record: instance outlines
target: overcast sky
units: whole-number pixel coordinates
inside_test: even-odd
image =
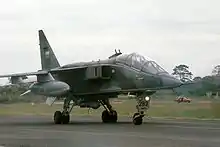
[[[115,48],[120,48],[122,53],[129,53],[136,52],[154,60],[169,72],[172,72],[173,67],[179,64],[186,64],[190,66],[190,70],[197,76],[204,76],[211,73],[212,68],[216,65],[220,63],[220,0],[136,0],[79,0],[75,1],[71,0],[9,0],[1,2],[0,8],[0,74],[5,74],[13,72],[20,72],[35,71],[41,68],[40,65],[38,33],[38,29],[43,29],[61,65],[73,62],[84,61],[88,61],[107,58],[113,53]]]

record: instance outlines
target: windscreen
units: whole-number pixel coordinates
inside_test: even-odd
[[[124,64],[145,72],[156,74],[159,73],[166,72],[165,70],[154,61],[150,60],[148,60],[143,56],[136,53],[131,53],[133,54],[127,54],[121,55],[116,58],[116,62]]]

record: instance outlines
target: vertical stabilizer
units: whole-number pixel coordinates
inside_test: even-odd
[[[41,62],[42,70],[48,70],[53,68],[60,67],[60,65],[50,45],[43,31],[44,30],[39,30],[39,36],[40,48]]]

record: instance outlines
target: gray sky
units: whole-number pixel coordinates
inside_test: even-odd
[[[154,60],[169,72],[172,72],[173,67],[178,64],[184,63],[190,66],[190,70],[196,75],[203,76],[210,74],[212,69],[216,64],[220,64],[220,0],[165,0],[140,0],[136,1],[132,0],[79,0],[81,1],[65,0],[9,0],[0,3],[0,63],[1,69],[0,74],[5,74],[13,72],[21,72],[34,71],[40,69],[40,64],[38,34],[38,29],[43,29],[61,65],[72,62],[83,61],[87,61],[106,58],[112,54],[115,48],[120,48],[123,53],[137,52]]]

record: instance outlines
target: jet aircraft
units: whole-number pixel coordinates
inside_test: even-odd
[[[42,69],[35,72],[19,73],[4,75],[0,75],[0,78],[10,77],[13,85],[29,76],[37,76],[37,81],[32,84],[27,91],[21,95],[24,95],[30,92],[39,95],[47,96],[51,104],[58,98],[64,98],[63,110],[54,112],[54,124],[68,124],[70,120],[70,113],[75,105],[76,106],[98,109],[101,105],[105,108],[101,116],[103,123],[116,123],[118,118],[117,111],[112,106],[110,102],[110,98],[117,98],[119,94],[126,94],[133,95],[137,101],[137,106],[136,104],[137,111],[133,116],[133,122],[136,126],[141,124],[150,104],[150,96],[160,89],[172,89],[184,85],[181,81],[172,76],[154,61],[146,59],[145,57],[136,53],[127,54],[123,54],[120,52],[115,51],[115,54],[104,60],[101,60],[89,62],[78,62],[61,66],[58,61],[42,29],[39,32],[40,52]]]

